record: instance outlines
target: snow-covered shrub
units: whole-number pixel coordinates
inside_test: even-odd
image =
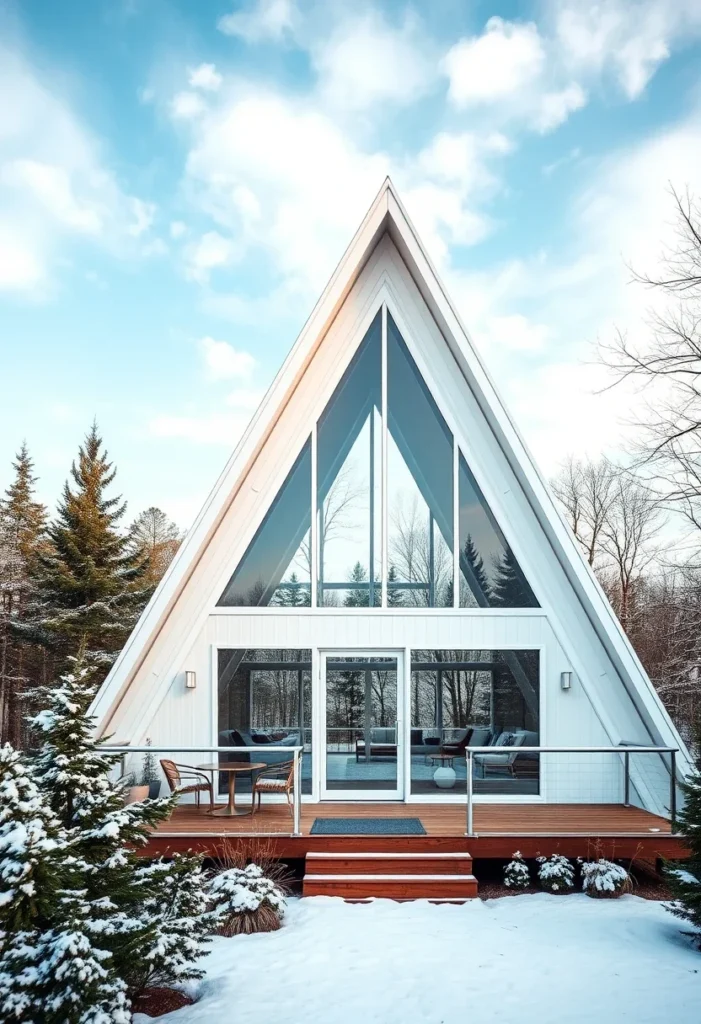
[[[556,894],[566,893],[572,890],[574,886],[574,869],[572,863],[565,857],[557,853],[548,858],[543,856],[536,858],[539,865],[538,872],[538,877],[541,887],[547,891]]]
[[[245,933],[278,930],[285,910],[286,902],[283,892],[275,882],[266,876],[258,865],[250,864],[244,868],[230,868],[216,875],[210,883],[209,894],[211,905],[210,915],[216,929],[221,935],[230,936]]]
[[[597,860],[581,863],[581,870],[583,882],[583,888],[587,895],[597,898],[617,898],[631,889],[631,881],[628,871],[622,866],[606,859],[601,858]]]
[[[530,876],[528,867],[519,851],[513,853],[513,857],[506,867],[504,873],[504,883],[508,888],[515,889],[526,889],[530,884]]]

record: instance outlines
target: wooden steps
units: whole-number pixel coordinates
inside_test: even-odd
[[[440,901],[460,902],[477,896],[477,881],[472,874],[472,858],[465,852],[436,853],[431,851],[424,853],[379,852],[364,851],[355,853],[311,852],[307,854],[303,890],[303,896],[326,895],[358,900],[374,897],[402,900],[425,899]]]

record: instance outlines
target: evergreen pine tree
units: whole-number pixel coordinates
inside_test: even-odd
[[[367,585],[360,588],[354,589],[353,584],[367,584],[368,578],[367,572],[361,563],[358,560],[353,567],[349,576],[349,582],[350,586],[345,598],[344,603],[345,607],[367,607],[369,604],[369,589]]]
[[[77,1024],[130,1021],[125,984],[113,974],[111,954],[95,944],[86,927],[92,911],[81,888],[83,864],[75,855],[75,830],[67,831],[61,826],[19,754],[7,745],[0,749],[0,1010],[3,1020],[37,1024]]]
[[[491,586],[485,569],[483,560],[478,552],[471,535],[468,533],[463,549],[463,556],[472,579],[468,575],[467,582],[479,606],[486,606],[490,605]]]
[[[388,607],[402,607],[404,603],[402,590],[390,585],[398,582],[398,573],[395,565],[390,565],[388,569],[387,582],[388,582],[387,593],[387,603]]]
[[[34,762],[35,777],[63,827],[77,830],[72,849],[82,866],[85,899],[91,910],[85,930],[99,937],[100,947],[111,954],[114,973],[126,982],[130,995],[139,992],[145,973],[143,967],[159,959],[161,950],[168,945],[174,973],[168,974],[168,963],[161,963],[162,979],[188,976],[184,964],[193,962],[197,936],[182,940],[180,958],[175,955],[178,933],[164,909],[172,897],[172,890],[181,891],[188,883],[181,877],[194,867],[193,860],[168,862],[168,868],[150,874],[134,851],[147,843],[150,829],[173,813],[174,797],[124,805],[122,788],[108,777],[119,758],[101,753],[99,742],[93,739],[94,722],[88,711],[95,690],[85,669],[77,669],[45,692],[46,708],[34,720],[34,725],[43,736],[43,745]],[[194,967],[190,976],[198,976]]]
[[[495,578],[492,590],[492,604],[497,607],[520,608],[537,607],[537,602],[530,587],[523,574],[510,547],[506,547],[503,555],[496,566]]]
[[[32,690],[43,666],[41,654],[21,640],[21,630],[31,619],[35,587],[35,573],[38,555],[45,543],[46,511],[43,505],[35,499],[35,478],[27,446],[23,443],[14,463],[15,478],[0,501],[0,741],[10,741],[14,747],[24,746],[25,737],[23,696]]]
[[[0,1006],[3,1021],[23,1024],[130,1024],[132,1017],[125,984],[112,970],[110,954],[95,946],[85,928],[84,919],[87,908],[74,894],[68,893],[64,900],[65,923],[60,927],[43,931],[21,932],[13,936],[0,959]]]
[[[129,634],[148,596],[148,587],[144,580],[145,567],[142,556],[129,550],[129,538],[118,531],[118,526],[126,507],[119,497],[108,497],[107,492],[117,473],[107,458],[97,427],[93,424],[71,469],[72,484],[66,481],[55,521],[49,527],[50,551],[39,554],[37,574],[38,596],[37,624],[25,630],[29,638],[55,651],[64,667],[70,657],[80,655],[106,671]]]
[[[64,854],[69,842],[66,831],[46,803],[27,766],[18,752],[7,743],[0,750],[0,948],[3,935],[8,937],[21,931],[47,928],[52,920],[61,890],[71,883],[66,871]]]
[[[691,851],[691,857],[683,863],[683,868],[668,869],[667,874],[674,902],[667,905],[668,909],[678,917],[694,925],[698,932],[696,936],[696,943],[701,949],[701,773],[697,771],[686,782],[680,783],[685,798],[684,805],[677,818],[677,829],[684,837],[685,842]]]
[[[128,983],[132,991],[141,991],[145,988],[184,979],[194,980],[202,977],[204,972],[195,966],[195,962],[202,954],[211,934],[212,928],[207,884],[200,857],[189,855],[175,855],[169,862],[162,859],[140,867],[138,871],[138,880],[143,886],[145,897],[142,909],[143,919],[150,918],[157,924],[158,940],[151,948],[146,958],[132,963]]]

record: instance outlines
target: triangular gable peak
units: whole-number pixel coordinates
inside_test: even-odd
[[[632,741],[683,746],[600,588],[563,521],[421,245],[392,186],[387,180],[95,701],[100,730],[140,739],[138,722],[145,730],[209,616],[232,606],[267,607],[318,606],[309,611],[334,613],[334,591],[342,592],[344,612],[378,607],[375,614],[418,611],[421,606],[487,614],[494,591],[493,566],[508,554],[522,589],[509,614],[540,606],[593,707],[601,729],[611,743]],[[334,559],[330,544],[322,545],[324,508],[347,459],[358,449],[381,470],[365,468],[363,506],[390,507],[393,467],[415,487],[417,505],[430,519],[430,557],[434,559],[460,536],[459,558],[439,589],[434,572],[425,580],[404,580],[390,556],[391,515],[385,514],[379,531],[364,536],[355,580]],[[460,504],[447,494],[446,462],[453,481],[480,515],[483,551],[466,558],[466,541],[479,544],[481,531],[461,522]],[[254,565],[256,541],[268,527],[276,501],[287,535],[265,545],[268,568]],[[423,401],[432,425],[432,436],[425,450],[410,411]],[[295,491],[317,495],[296,523],[283,499]],[[354,366],[378,359],[369,391],[353,385]],[[386,448],[382,448],[381,412],[387,413]],[[313,503],[321,510],[322,526],[312,514]],[[241,597],[257,585],[257,598]],[[404,409],[392,388],[408,402]]]

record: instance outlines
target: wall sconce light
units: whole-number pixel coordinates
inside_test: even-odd
[[[189,670],[185,672],[185,687],[189,689],[195,689],[197,684],[196,673],[195,671]]]
[[[560,681],[561,689],[564,691],[570,690],[572,685],[572,677],[573,673],[570,671],[562,671],[560,677]]]

